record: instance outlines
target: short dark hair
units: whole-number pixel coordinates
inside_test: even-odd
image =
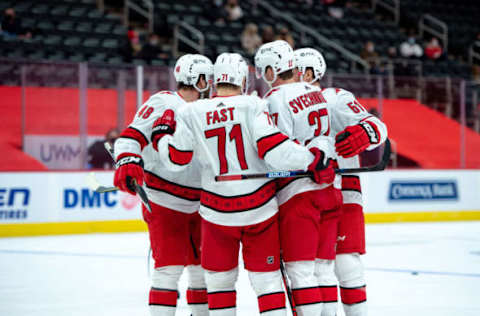
[[[218,89],[219,88],[226,89],[235,90],[240,88],[241,90],[241,87],[230,83],[226,83],[222,82],[223,83],[219,83],[216,85]]]
[[[278,75],[279,78],[283,80],[288,80],[292,78],[293,78],[294,74],[292,69],[285,71],[279,74]]]
[[[194,86],[195,85],[187,85],[181,82],[178,82],[177,85],[177,90],[183,89],[188,90],[196,90]],[[202,77],[205,81],[206,79],[204,74],[200,74],[199,78],[197,82],[197,84]]]
[[[187,85],[181,82],[178,82],[177,85],[177,90],[183,89],[186,90],[195,90],[195,87],[192,85]]]

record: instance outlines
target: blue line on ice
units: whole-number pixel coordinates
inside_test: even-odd
[[[480,274],[474,273],[461,273],[457,272],[441,271],[427,271],[423,270],[405,269],[380,268],[367,267],[366,270],[373,271],[389,272],[400,273],[408,273],[416,275],[417,274],[423,274],[440,275],[449,276],[470,277],[480,277]]]

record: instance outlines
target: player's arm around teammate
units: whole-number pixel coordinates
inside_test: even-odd
[[[247,66],[239,54],[221,54],[214,65],[215,82],[218,96],[210,100],[194,102],[180,111],[176,117],[176,124],[168,117],[158,120],[156,126],[176,126],[175,134],[159,136],[158,147],[160,158],[170,161],[173,168],[181,168],[186,165],[195,157],[202,162],[202,191],[200,213],[202,217],[202,265],[207,271],[206,277],[210,315],[236,315],[236,298],[235,283],[237,279],[239,247],[242,243],[244,265],[249,272],[250,282],[258,297],[259,311],[264,315],[285,315],[285,300],[279,268],[279,239],[277,217],[278,207],[275,195],[275,183],[267,179],[224,182],[215,182],[214,176],[220,174],[253,173],[274,170],[311,170],[319,180],[327,173],[332,173],[333,169],[324,164],[319,150],[310,151],[306,148],[295,143],[277,129],[271,121],[265,102],[257,97],[240,95],[247,76]],[[165,131],[171,129],[160,127]]]
[[[118,166],[114,182],[121,190],[132,193],[131,180],[135,179],[139,184],[145,183],[144,187],[152,209],[151,213],[143,209],[143,216],[148,226],[149,236],[155,268],[152,274],[152,286],[149,293],[149,308],[152,316],[173,316],[176,310],[178,281],[186,265],[189,276],[187,298],[193,316],[208,316],[207,296],[203,270],[200,265],[200,217],[198,213],[200,194],[200,175],[198,169],[194,166],[181,172],[173,172],[164,167],[158,159],[153,139],[155,135],[152,125],[160,116],[178,111],[186,102],[198,99],[209,87],[208,81],[213,73],[213,67],[209,59],[200,55],[185,55],[177,61],[174,73],[177,84],[177,91],[162,91],[151,96],[135,115],[133,122],[124,131],[114,147]]]

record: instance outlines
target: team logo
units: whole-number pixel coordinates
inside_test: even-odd
[[[346,237],[345,235],[343,236],[339,236],[337,237],[337,241],[345,241]]]
[[[177,73],[180,72],[180,66],[179,64],[176,68],[176,70],[175,70]]]
[[[270,265],[274,263],[274,256],[268,256],[267,259],[267,264],[271,264]]]

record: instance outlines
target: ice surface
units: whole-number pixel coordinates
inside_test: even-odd
[[[149,281],[147,265],[148,239],[146,233],[127,233],[123,234],[101,234],[43,237],[8,238],[0,239],[0,316],[23,316],[80,315],[84,316],[109,315],[115,316],[148,315],[147,300]],[[480,222],[458,222],[454,223],[402,224],[367,225],[367,253],[364,257],[366,269],[369,316],[413,316],[480,315],[480,293],[477,286],[480,281]],[[238,296],[238,316],[258,315],[255,296],[249,285],[246,273],[242,270],[237,284]],[[185,300],[186,280],[184,276],[180,282],[182,295],[177,315],[190,315]]]

